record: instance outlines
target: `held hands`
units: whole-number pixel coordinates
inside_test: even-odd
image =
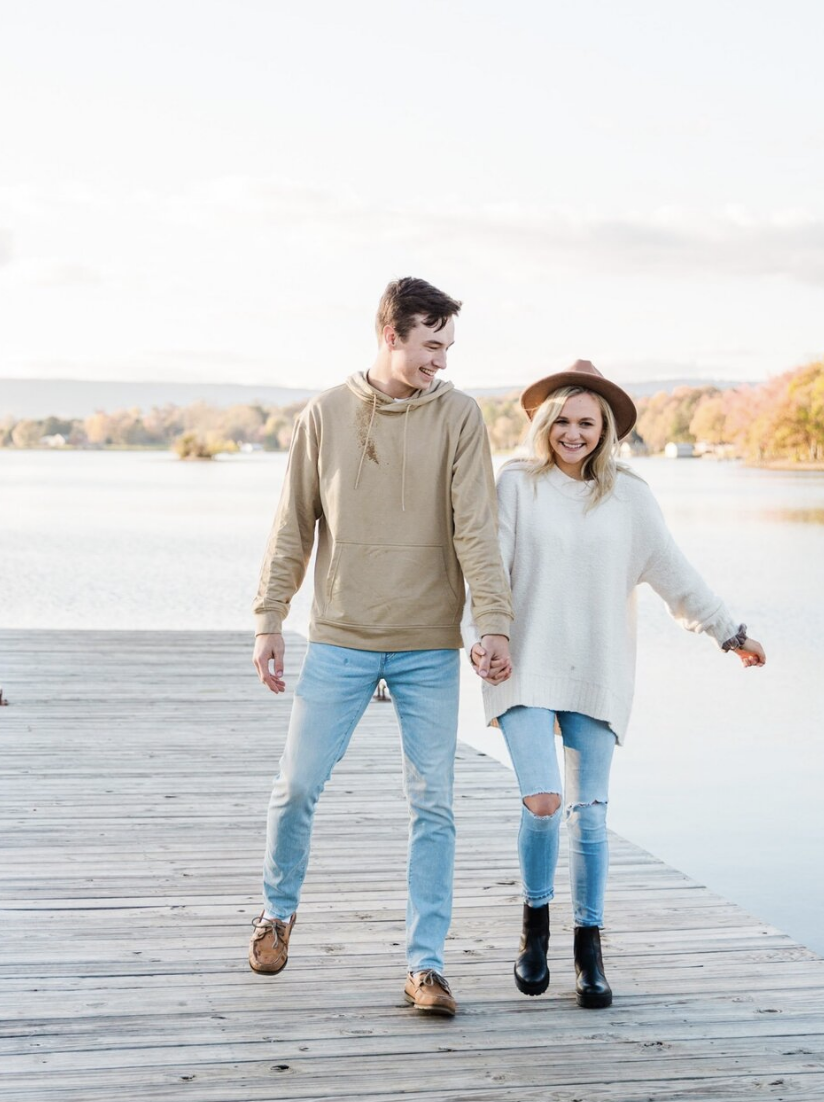
[[[513,671],[509,651],[509,642],[506,636],[498,635],[484,635],[480,642],[474,644],[470,652],[470,658],[476,673],[488,683],[496,685],[508,679]]]
[[[741,647],[737,648],[734,652],[740,659],[745,668],[764,666],[766,661],[766,656],[763,648],[760,643],[753,639],[746,638]]]
[[[257,671],[260,681],[276,694],[285,691],[285,682],[283,678],[283,671],[285,646],[282,634],[265,634],[256,636],[253,659],[253,663]]]

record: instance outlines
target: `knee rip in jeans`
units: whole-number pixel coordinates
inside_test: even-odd
[[[527,810],[537,818],[552,818],[559,810],[561,806],[561,799],[560,794],[543,792],[530,795],[523,798],[523,803]]]
[[[569,820],[575,813],[586,815],[587,811],[605,819],[608,800],[593,800],[588,802],[583,802],[568,804],[565,809],[565,820]]]

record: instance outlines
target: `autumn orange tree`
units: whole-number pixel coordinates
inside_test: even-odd
[[[668,441],[733,445],[738,454],[751,461],[824,462],[824,359],[770,379],[762,384],[721,391],[713,387],[679,388],[671,393],[661,392],[639,401],[638,432],[652,453],[660,452]]]

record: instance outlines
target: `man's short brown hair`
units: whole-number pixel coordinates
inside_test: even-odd
[[[459,313],[462,303],[446,294],[424,280],[412,277],[404,277],[389,283],[381,298],[376,318],[376,328],[379,341],[386,325],[392,325],[398,335],[403,341],[416,323],[416,319],[419,315],[425,325],[436,330],[442,329],[450,317]]]

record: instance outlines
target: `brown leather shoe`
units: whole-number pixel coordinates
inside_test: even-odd
[[[406,1001],[412,1004],[419,1010],[451,1017],[455,1015],[457,1006],[448,983],[444,977],[431,968],[417,973],[409,973],[405,984],[404,995]]]
[[[277,974],[286,966],[288,957],[288,945],[291,931],[296,919],[296,915],[292,915],[288,922],[264,918],[263,913],[252,921],[255,931],[250,942],[249,953],[249,963],[251,968],[257,972],[269,974]]]

